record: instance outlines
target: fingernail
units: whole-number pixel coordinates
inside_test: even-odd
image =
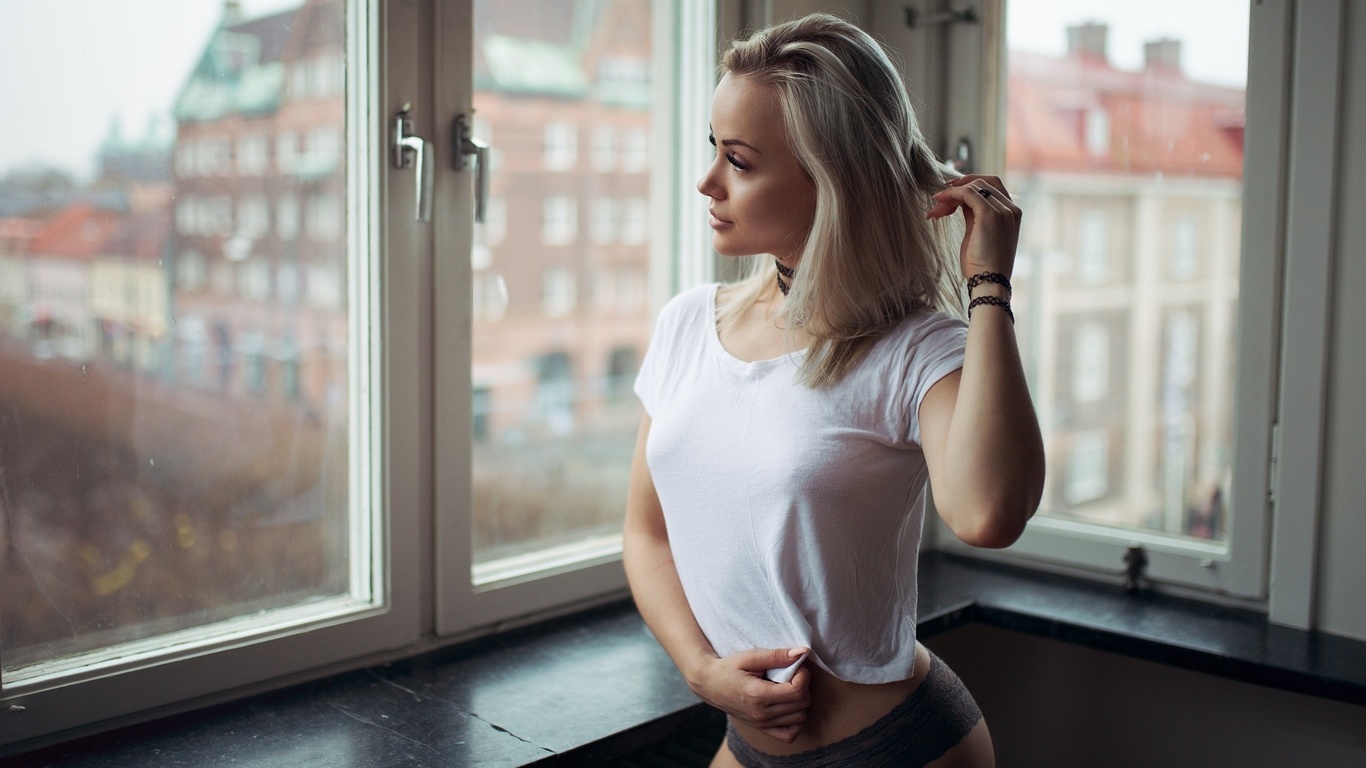
[[[789,652],[789,658],[796,658],[808,652],[806,648],[792,648]]]

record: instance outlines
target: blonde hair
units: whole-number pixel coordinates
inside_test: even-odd
[[[811,387],[837,383],[860,359],[871,342],[910,314],[928,308],[961,316],[963,304],[955,242],[955,226],[946,219],[927,221],[925,215],[934,204],[932,198],[956,173],[938,161],[925,143],[901,77],[881,44],[856,26],[828,14],[815,14],[760,30],[745,40],[734,42],[722,59],[722,72],[770,85],[778,97],[791,150],[816,189],[816,211],[783,309],[788,327],[802,330],[814,337],[801,377]],[[752,258],[748,277],[739,283],[717,317],[722,326],[732,322],[774,284],[772,258]]]

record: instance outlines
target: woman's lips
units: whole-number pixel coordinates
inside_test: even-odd
[[[709,211],[709,225],[714,229],[721,229],[729,227],[733,225],[733,222],[722,219],[716,216],[713,212]]]

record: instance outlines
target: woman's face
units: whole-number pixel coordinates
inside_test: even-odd
[[[714,160],[697,185],[698,191],[710,198],[709,210],[715,251],[726,256],[771,254],[790,264],[795,264],[807,237],[815,211],[816,193],[814,184],[802,170],[786,139],[781,108],[772,87],[742,76],[725,75],[716,88],[712,105],[711,139],[717,150]]]

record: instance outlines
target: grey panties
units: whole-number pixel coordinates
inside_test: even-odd
[[[753,749],[728,722],[727,745],[741,765],[751,768],[919,768],[936,759],[958,744],[980,720],[982,715],[974,699],[954,672],[932,652],[929,673],[920,686],[890,712],[857,734],[825,746],[790,755],[773,755]]]

